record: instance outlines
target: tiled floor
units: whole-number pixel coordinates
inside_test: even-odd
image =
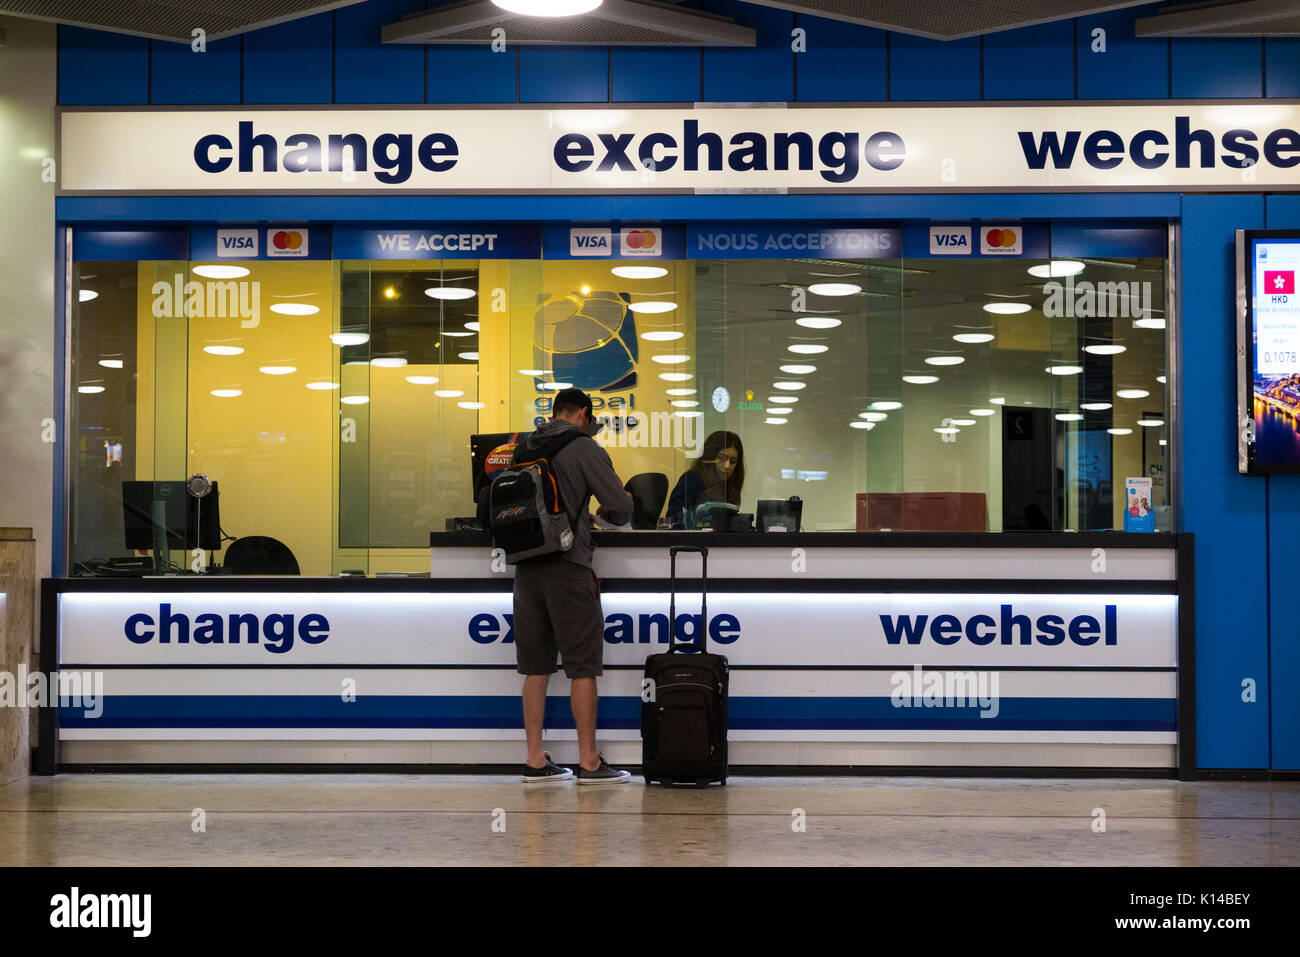
[[[638,864],[825,865],[1300,865],[1300,783],[1181,783],[1172,781],[891,778],[730,778],[727,787],[702,791],[647,788],[640,782],[599,788],[553,785],[525,789],[514,777],[405,775],[64,775],[16,780],[0,788],[0,865],[275,864],[543,865]],[[204,830],[194,830],[201,808]]]

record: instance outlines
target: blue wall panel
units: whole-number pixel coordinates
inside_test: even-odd
[[[985,99],[1021,100],[1026,99],[1071,99],[1074,95],[1074,24],[1071,19],[992,34],[983,38],[983,95]]]
[[[786,11],[725,0],[709,4],[709,11],[733,18],[737,23],[754,28],[757,33],[757,46],[753,48],[711,48],[702,50],[702,100],[708,102],[788,102],[794,99],[794,54],[791,48],[794,15]]]
[[[1135,38],[1133,23],[1138,16],[1150,16],[1153,10],[1147,7],[1117,11],[1081,18],[1076,21],[1076,53],[1077,97],[1081,99],[1156,99],[1169,97],[1168,56],[1169,40],[1162,38]],[[1093,52],[1104,38],[1105,52]],[[1093,35],[1098,30],[1104,31],[1104,37]]]
[[[1174,38],[1171,42],[1171,96],[1180,98],[1261,97],[1263,92],[1262,41],[1258,39]]]
[[[1271,617],[1270,644],[1271,768],[1278,770],[1300,770],[1300,616],[1295,603],[1295,548],[1300,539],[1300,475],[1273,475],[1268,478],[1270,553],[1270,603]],[[1300,229],[1300,195],[1269,196],[1266,208],[1267,228]]]
[[[1197,763],[1200,768],[1265,768],[1268,762],[1267,561],[1265,546],[1265,481],[1240,475],[1236,471],[1234,280],[1234,230],[1263,225],[1263,199],[1257,196],[1188,196],[1183,201],[1182,305],[1183,397],[1180,474],[1182,478],[1183,528],[1195,534]],[[1242,680],[1255,679],[1257,702],[1242,702]]]
[[[1276,97],[1300,98],[1300,39],[1266,39],[1265,44],[1265,96]]]
[[[144,105],[148,103],[149,40],[60,25],[58,29],[58,101],[60,105]]]
[[[519,103],[578,102],[607,102],[609,98],[609,47],[524,47],[519,50]]]
[[[367,0],[363,3],[340,8],[334,12],[335,28],[334,98],[336,103],[421,103],[425,101],[425,49],[423,45],[401,44],[384,45],[381,41],[381,26],[399,21],[403,15],[424,9],[424,4],[418,0]]]
[[[806,51],[794,57],[796,98],[801,101],[882,101],[888,99],[887,36],[886,31],[809,16],[799,16],[795,25],[806,31]]]
[[[427,48],[427,83],[426,100],[431,103],[516,103],[519,48],[509,47],[501,52],[493,52],[489,44],[478,46],[442,46],[432,45]]]
[[[701,86],[701,49],[611,48],[612,100],[616,102],[694,102],[700,100]]]
[[[325,13],[246,33],[244,37],[243,72],[243,102],[250,104],[316,104],[332,102],[333,34],[333,14]]]
[[[980,38],[943,42],[895,33],[889,35],[890,53],[890,100],[978,100],[980,96]]]
[[[150,44],[151,68],[151,103],[160,105],[221,104],[239,104],[241,92],[241,38],[236,36],[207,43],[204,52],[195,52],[189,44],[154,41]]]

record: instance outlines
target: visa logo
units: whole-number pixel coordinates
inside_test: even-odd
[[[571,228],[570,233],[570,255],[579,256],[610,256],[612,252],[612,231],[608,228]]]
[[[259,248],[258,237],[258,229],[217,229],[217,254],[219,258],[232,258],[257,257]]]
[[[971,227],[944,227],[930,227],[930,255],[968,255],[972,252]]]

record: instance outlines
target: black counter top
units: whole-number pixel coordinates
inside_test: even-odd
[[[675,545],[702,545],[712,547],[805,547],[871,548],[894,547],[923,548],[1141,548],[1170,549],[1178,547],[1180,535],[1170,533],[1074,532],[875,532],[835,531],[788,533],[748,533],[646,530],[642,531],[595,531],[592,539],[598,547],[646,547],[665,548]],[[480,532],[435,532],[430,535],[430,548],[489,547],[489,536]]]

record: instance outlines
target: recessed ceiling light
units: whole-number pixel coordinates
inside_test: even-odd
[[[464,395],[464,390],[446,389],[441,390],[435,390],[434,395],[440,398],[457,398]]]
[[[202,265],[194,266],[190,271],[194,274],[208,279],[236,279],[249,275],[249,268],[235,265],[213,264],[214,265]]]
[[[923,385],[935,383],[939,381],[939,377],[930,375],[906,375],[902,377],[902,381],[911,384]]]
[[[1136,424],[1142,427],[1151,428],[1163,426],[1165,424],[1163,419],[1139,419]]]
[[[959,356],[931,356],[924,359],[926,364],[938,366],[952,366],[964,363],[966,358]]]
[[[862,287],[852,283],[815,283],[808,286],[808,291],[816,295],[834,297],[854,295],[862,291]]]
[[[477,410],[485,408],[485,403],[477,401],[462,401],[457,403],[458,407],[470,410]]]
[[[980,408],[978,409],[970,409],[969,414],[982,417],[996,415],[996,410],[992,409]]]
[[[401,357],[379,357],[372,359],[370,363],[372,366],[386,368],[399,368],[408,365],[408,359]]]
[[[86,385],[78,387],[78,393],[83,394],[96,394],[103,393],[106,389],[106,387],[101,385]]]
[[[545,374],[544,370],[536,369],[520,369],[518,373],[528,376],[540,376]]]
[[[853,421],[849,423],[850,427],[857,429],[866,430],[874,429],[876,423],[868,421]]]
[[[677,304],[665,301],[644,301],[646,302],[631,303],[628,307],[632,312],[640,314],[659,314],[669,312],[677,309]]]
[[[1161,384],[1166,384],[1167,380],[1166,375],[1161,375],[1156,377],[1156,381]]]
[[[297,371],[297,367],[289,365],[268,365],[259,367],[259,372],[269,375],[277,376],[288,375]]]
[[[216,345],[212,345],[203,347],[203,351],[216,356],[232,356],[242,354],[245,352],[244,347]]]
[[[799,354],[810,355],[819,354],[827,352],[829,347],[824,345],[801,343],[796,343],[787,347],[787,351]]]
[[[690,357],[686,355],[676,354],[658,355],[652,356],[653,361],[662,364],[672,365],[684,363],[689,361]]]
[[[843,324],[841,319],[830,317],[824,317],[804,316],[795,320],[797,324],[805,328],[820,329],[828,329],[837,327]]]
[[[996,337],[989,333],[960,333],[955,335],[951,338],[960,343],[977,344],[991,341]]]
[[[1141,389],[1121,389],[1116,391],[1115,396],[1126,399],[1134,399],[1145,398],[1150,395],[1149,391]]]
[[[765,424],[779,425],[783,425],[787,423],[789,419],[777,417],[769,417],[764,420]]]
[[[228,398],[242,396],[242,390],[236,389],[218,389],[214,390],[211,390],[210,394],[216,397]]]
[[[1056,278],[1076,275],[1085,270],[1085,263],[1073,260],[1054,260],[1049,263],[1028,267],[1029,274],[1037,278]]]
[[[560,391],[569,388],[573,388],[572,383],[562,382],[549,382],[540,384],[540,389],[551,391]]]
[[[693,417],[699,417],[703,415],[703,413],[699,411],[676,411],[674,414],[680,417],[684,417],[688,418]]]
[[[1160,439],[1159,441],[1159,445],[1162,446],[1166,446],[1168,441],[1164,439]]]
[[[1001,406],[1005,404],[1006,400],[1004,397],[994,397],[989,400],[990,404],[997,405]]]
[[[791,375],[798,375],[811,374],[817,372],[817,367],[813,365],[791,364],[786,364],[779,367],[780,371],[784,372]]]
[[[953,427],[937,427],[932,430],[935,432],[942,435],[954,435],[959,433],[960,429]]]
[[[682,408],[691,408],[696,407],[700,404],[698,400],[684,399],[677,399],[670,402],[671,406]]]
[[[411,375],[405,377],[405,381],[412,384],[419,385],[431,385],[435,384],[439,381],[438,377],[422,375]]]
[[[344,404],[353,405],[360,405],[367,404],[370,400],[368,395],[352,395],[341,397],[340,402]]]
[[[692,388],[673,388],[665,390],[667,395],[672,396],[688,396],[696,394],[697,390]]]
[[[86,302],[98,298],[99,293],[93,290],[83,288],[79,290],[79,302]]]
[[[693,378],[693,374],[680,372],[667,372],[660,373],[658,377],[662,380],[672,382],[682,382],[687,381]]]
[[[467,361],[476,362],[479,360],[479,352],[463,352],[459,354],[459,358]]]
[[[302,316],[313,315],[320,312],[320,307],[313,305],[301,303],[276,303],[269,306],[270,311],[281,315],[298,316]]]
[[[331,341],[336,345],[341,347],[361,345],[369,341],[369,334],[365,333],[349,332],[331,333]]]
[[[314,382],[306,383],[306,388],[315,391],[325,391],[339,389],[339,383],[327,381]]]
[[[870,403],[869,408],[874,410],[883,411],[892,411],[904,407],[901,402],[889,400],[890,401],[877,401]]]
[[[1101,411],[1113,408],[1112,404],[1108,402],[1091,402],[1087,403],[1081,403],[1080,408],[1086,411]]]
[[[1101,355],[1115,355],[1127,351],[1127,347],[1122,345],[1111,344],[1107,345],[1089,345],[1084,347],[1084,351],[1092,354]]]
[[[1106,431],[1110,434],[1119,436],[1132,434],[1133,429],[1125,428],[1108,428]]]
[[[1058,413],[1053,417],[1058,421],[1066,422],[1073,421],[1079,421],[1083,419],[1083,415],[1076,413]]]
[[[521,15],[536,17],[567,17],[589,12],[600,6],[603,0],[491,0],[495,5],[504,10]]]
[[[859,418],[872,422],[878,422],[886,420],[888,417],[886,413],[882,412],[864,412],[859,414]]]
[[[456,331],[444,331],[440,333],[440,336],[457,338],[464,337],[468,337],[473,335],[473,333],[466,331]]]
[[[1137,328],[1150,329],[1166,329],[1166,320],[1163,318],[1152,318],[1141,318],[1133,321],[1133,326]]]
[[[972,419],[951,419],[950,421],[952,425],[965,427],[976,424],[976,420]]]
[[[616,266],[611,268],[612,274],[625,279],[646,279],[659,278],[668,274],[667,268],[652,266]]]
[[[770,396],[766,399],[769,403],[780,404],[793,404],[799,402],[799,396]]]
[[[773,383],[774,388],[785,391],[798,391],[806,388],[806,383],[798,381],[778,381]]]
[[[120,359],[101,359],[97,361],[99,365],[106,368],[119,369],[123,368],[124,364],[124,360]]]
[[[994,314],[1003,315],[1010,315],[1021,314],[1030,311],[1031,307],[1028,303],[1003,302],[986,303],[982,307],[984,311]]]
[[[463,287],[450,286],[428,287],[424,291],[425,295],[435,299],[444,300],[464,300],[476,296],[475,290]]]
[[[477,321],[470,321],[465,323],[465,329],[475,332],[480,332],[480,323]]]
[[[664,330],[641,332],[641,338],[648,341],[674,341],[684,337],[684,333],[679,331]]]
[[[1057,365],[1046,367],[1044,371],[1052,375],[1061,376],[1077,375],[1083,372],[1083,367],[1075,365]]]

